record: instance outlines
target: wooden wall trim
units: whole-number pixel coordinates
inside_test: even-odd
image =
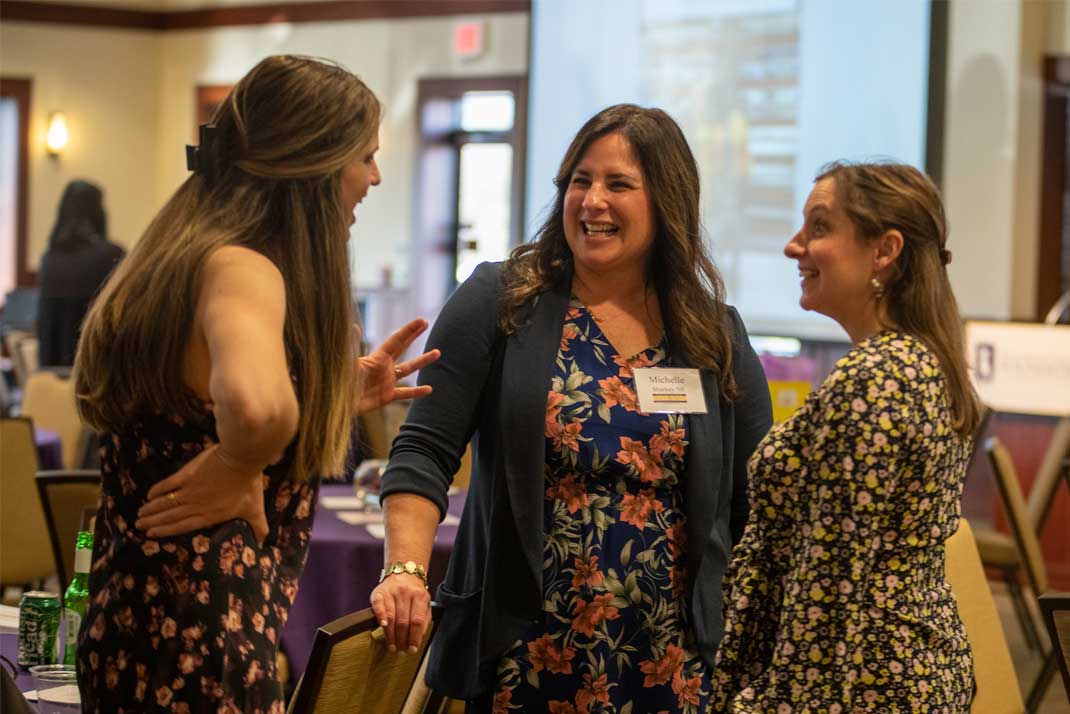
[[[164,13],[99,6],[38,2],[30,0],[0,0],[0,14],[6,22],[17,21],[41,23],[147,30],[164,30]]]
[[[1070,228],[1066,223],[1066,195],[1070,188],[1070,138],[1067,133],[1070,122],[1070,55],[1046,56],[1044,63],[1045,89],[1043,111],[1042,148],[1039,212],[1039,237],[1036,270],[1036,319],[1041,320],[1066,289],[1070,268],[1070,252],[1064,242],[1064,235]]]
[[[943,186],[944,153],[947,86],[947,59],[949,39],[949,4],[945,2],[932,2],[930,13],[929,62],[927,108],[927,121],[925,141],[925,171],[938,186]]]
[[[18,107],[18,148],[16,222],[16,285],[20,287],[36,284],[36,273],[28,269],[28,205],[29,183],[29,119],[32,108],[32,80],[24,78],[2,77],[0,81],[0,96],[15,100]]]
[[[1044,78],[1046,82],[1070,86],[1070,55],[1049,55],[1044,58]]]
[[[229,26],[269,24],[279,22],[297,23],[409,18],[520,12],[530,12],[531,0],[321,0],[316,2],[264,4],[167,11],[133,10],[91,5],[37,2],[33,0],[0,0],[0,14],[6,22],[16,21],[157,31],[211,28]]]

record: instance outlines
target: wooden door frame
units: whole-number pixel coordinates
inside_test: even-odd
[[[528,75],[497,75],[482,77],[431,77],[418,79],[416,111],[418,140],[416,159],[418,172],[420,156],[429,143],[437,143],[443,138],[424,135],[420,122],[421,109],[427,101],[438,98],[458,98],[468,91],[511,91],[515,99],[515,110],[513,127],[510,131],[502,133],[514,147],[511,199],[514,210],[510,218],[510,245],[515,246],[523,242],[525,198],[524,184],[526,169]],[[422,206],[421,183],[417,174],[414,195],[414,206]]]
[[[28,202],[29,180],[29,130],[32,93],[32,80],[24,78],[0,77],[0,97],[14,99],[18,108],[18,162],[16,184],[17,191],[16,208],[16,287],[34,286],[37,281],[37,273],[28,269]]]
[[[1067,289],[1070,278],[1070,247],[1065,240],[1070,228],[1066,214],[1070,195],[1070,142],[1067,135],[1070,127],[1070,55],[1047,55],[1044,60],[1044,79],[1045,83],[1041,155],[1039,239],[1036,274],[1036,320],[1043,320],[1046,313]]]

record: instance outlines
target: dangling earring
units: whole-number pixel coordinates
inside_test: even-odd
[[[875,296],[878,299],[882,298],[884,293],[884,286],[876,276],[871,279],[870,283],[874,290]]]

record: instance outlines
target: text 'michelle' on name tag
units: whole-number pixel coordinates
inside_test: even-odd
[[[668,368],[634,368],[633,372],[640,410],[646,413],[707,413],[707,408],[701,382],[700,373],[698,369]]]

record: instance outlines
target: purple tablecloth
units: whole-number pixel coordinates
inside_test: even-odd
[[[17,666],[18,650],[18,635],[14,633],[8,633],[0,633],[0,654],[11,663]],[[19,667],[17,676],[15,680],[16,684],[20,691],[27,691],[34,688],[32,677],[28,671]],[[7,667],[6,662],[0,665],[1,666]]]
[[[41,428],[34,428],[34,434],[39,466],[39,470],[55,470],[63,468],[62,438],[55,432]]]
[[[370,534],[365,526],[348,524],[338,518],[337,513],[320,503],[315,517],[308,556],[296,599],[283,634],[281,645],[290,661],[293,681],[300,677],[309,656],[317,629],[328,622],[370,606],[369,598],[378,581],[383,562],[383,542]],[[429,567],[429,578],[432,594],[444,576],[457,530],[456,526],[439,525]],[[353,496],[352,485],[326,484],[319,489],[321,496]],[[462,492],[450,497],[450,513],[459,517],[463,509],[466,493]]]

